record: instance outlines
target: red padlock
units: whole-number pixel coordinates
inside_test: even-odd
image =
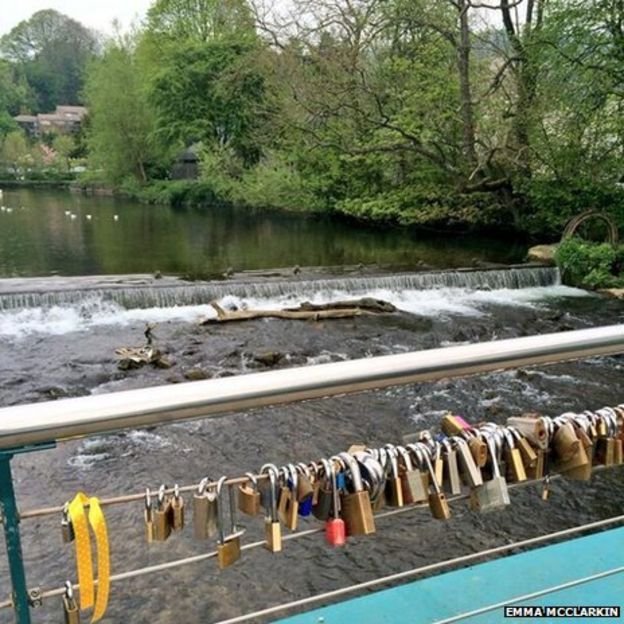
[[[331,546],[338,547],[345,545],[346,541],[346,526],[344,520],[339,516],[340,509],[340,505],[336,477],[335,466],[330,461],[331,467],[331,483],[333,499],[333,517],[328,518],[325,525],[325,535],[327,543]]]

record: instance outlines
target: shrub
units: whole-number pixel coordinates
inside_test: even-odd
[[[624,286],[624,275],[622,271],[624,264],[624,246],[615,247],[607,243],[598,244],[584,241],[577,238],[571,238],[561,242],[554,257],[561,271],[564,282],[569,285],[590,288],[604,288]]]

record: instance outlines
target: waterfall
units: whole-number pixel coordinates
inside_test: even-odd
[[[85,277],[80,278],[80,286],[46,289],[44,280],[38,280],[38,287],[28,291],[24,289],[22,279],[19,291],[11,291],[10,280],[2,280],[0,287],[0,310],[76,305],[85,300],[95,298],[116,303],[127,309],[138,308],[166,307],[204,304],[228,295],[252,298],[271,298],[288,295],[299,296],[305,298],[316,292],[341,291],[357,296],[370,291],[383,289],[392,291],[423,290],[442,288],[458,288],[470,290],[484,290],[517,289],[552,286],[561,283],[558,268],[529,266],[480,270],[468,269],[358,277],[331,277],[319,279],[269,279],[262,281],[245,281],[175,282],[128,285],[112,285],[108,287],[85,287]],[[72,278],[67,278],[64,283],[71,283]]]

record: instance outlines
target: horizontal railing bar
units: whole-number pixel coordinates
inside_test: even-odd
[[[384,356],[180,384],[125,391],[109,394],[0,408],[0,449],[8,450],[26,445],[41,444],[141,427],[170,423],[248,409],[357,392],[416,382],[427,382],[537,364],[551,364],[563,361],[624,352],[624,324],[604,327],[435,349],[396,355]]]

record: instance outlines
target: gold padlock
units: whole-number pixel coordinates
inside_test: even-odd
[[[341,501],[342,513],[346,526],[347,534],[355,536],[360,535],[368,535],[376,532],[376,528],[370,498],[369,492],[364,489],[358,461],[350,455],[346,453],[342,453],[338,456],[345,461],[350,473],[354,491],[351,493],[342,493]]]
[[[175,483],[174,488],[174,494],[171,500],[172,515],[171,528],[176,531],[182,530],[184,528],[185,520],[185,515],[184,500],[180,494],[179,485]]]
[[[65,581],[65,592],[63,596],[63,604],[64,620],[65,624],[80,624],[80,611],[74,596],[72,583],[69,581]]]
[[[274,553],[282,551],[282,536],[277,507],[277,475],[271,467],[263,467],[262,473],[267,472],[269,479],[269,491],[268,493],[269,499],[265,517],[265,530],[266,548],[270,551]]]
[[[251,516],[257,516],[260,512],[260,493],[257,486],[257,479],[253,474],[248,472],[246,475],[249,481],[246,483],[240,485],[238,489],[238,503],[240,511]]]
[[[219,568],[223,569],[232,565],[241,557],[241,546],[240,539],[244,532],[237,530],[235,517],[233,514],[235,507],[233,495],[230,490],[230,533],[226,535],[225,530],[225,503],[223,500],[223,486],[227,477],[221,477],[218,482],[216,492],[217,496],[218,514],[218,524],[219,540],[217,546],[217,559]]]

